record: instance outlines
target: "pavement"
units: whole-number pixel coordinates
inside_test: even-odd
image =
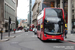
[[[8,36],[8,32],[3,33],[2,40],[1,37],[1,33],[0,36],[0,42],[8,41],[9,40],[16,37],[16,34],[18,33],[25,32],[23,30],[19,30],[17,31],[16,30],[14,34],[14,31],[10,32],[10,37]]]
[[[75,42],[75,33],[70,33],[72,34],[67,34],[67,38],[64,40]]]

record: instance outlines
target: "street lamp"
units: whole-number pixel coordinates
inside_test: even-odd
[[[63,0],[63,9],[64,11],[65,3],[64,2],[66,1]]]
[[[30,2],[30,9],[29,7],[30,13],[29,12],[30,16],[29,14],[30,18],[30,26],[32,21],[32,19],[31,21],[32,17],[31,13],[32,15],[32,9],[31,11],[32,5],[32,0],[30,0],[29,4]]]

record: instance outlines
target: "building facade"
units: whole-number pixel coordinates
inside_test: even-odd
[[[32,15],[32,23],[35,25],[33,26],[37,26],[37,15],[39,14],[38,10],[39,4],[41,0],[35,0],[35,2],[32,9],[33,14]]]
[[[4,9],[3,11],[4,7],[4,0],[0,0],[0,31],[3,27],[4,21]]]
[[[39,0],[37,1],[37,0],[34,2],[37,3],[37,4],[34,4],[32,11],[33,10],[33,12],[35,12],[35,13],[33,13],[33,21],[34,21],[34,18],[37,18],[37,16],[35,16],[35,14],[37,12],[39,13],[40,11],[43,10],[43,8],[45,8],[45,7],[56,7],[56,8],[63,8],[64,9],[64,14],[65,14],[65,24],[67,24],[68,33],[71,33],[72,30],[74,30],[75,31],[75,0]],[[38,7],[36,8],[37,5],[38,4]],[[40,1],[38,2],[38,1]],[[35,11],[35,10],[37,10]],[[36,5],[36,6],[35,5]],[[36,9],[35,8],[36,8]],[[38,11],[37,11],[38,10]]]
[[[3,28],[4,32],[5,30],[9,30],[8,29],[9,23],[8,25],[9,21],[9,16],[11,18],[11,22],[10,27],[12,30],[16,28],[16,22],[17,16],[17,12],[18,0],[0,0],[0,11],[1,9],[0,16],[1,18],[0,19],[3,19],[1,21],[3,24]],[[1,25],[2,25],[2,24],[1,23]]]
[[[27,19],[23,20],[21,20],[18,26],[21,27],[28,27],[27,23]]]

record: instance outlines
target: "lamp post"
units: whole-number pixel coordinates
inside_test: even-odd
[[[65,1],[63,0],[63,11],[65,6]]]
[[[32,0],[30,0],[29,4],[30,6],[29,11],[31,12],[29,13],[30,19],[30,24],[31,26],[32,18],[32,8],[31,10],[32,6]]]
[[[11,18],[9,16],[9,30],[8,37],[10,37],[10,30]]]
[[[1,41],[3,38],[3,26],[4,22],[1,22],[0,29],[1,37]]]

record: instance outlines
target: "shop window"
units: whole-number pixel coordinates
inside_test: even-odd
[[[74,13],[74,10],[72,10],[72,13]]]
[[[74,15],[72,15],[72,19],[74,19]]]
[[[52,1],[50,5],[52,7],[54,7],[55,3],[54,5],[54,1]]]
[[[74,8],[74,0],[72,0],[72,8]]]
[[[57,0],[57,7],[60,8],[60,0]]]
[[[73,24],[72,27],[73,28],[75,28],[75,22],[71,23]]]
[[[72,22],[72,28],[75,28],[75,19],[73,17]]]

